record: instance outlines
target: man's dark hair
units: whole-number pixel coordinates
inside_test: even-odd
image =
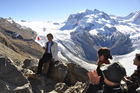
[[[46,35],[48,36],[46,37],[51,36],[53,39],[53,35],[50,33]]]
[[[139,62],[140,60],[140,53],[137,53],[136,56],[136,58]]]
[[[105,47],[101,48],[98,50],[98,55],[99,57],[103,55],[107,61],[109,58],[112,59],[111,52],[110,54],[110,49]]]

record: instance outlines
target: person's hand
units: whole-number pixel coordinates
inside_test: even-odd
[[[91,84],[99,84],[100,79],[100,75],[99,77],[98,74],[96,70],[92,71],[89,71],[88,74],[89,79]]]
[[[123,81],[129,81],[130,77],[126,76],[123,78]]]

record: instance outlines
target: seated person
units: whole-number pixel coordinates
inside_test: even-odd
[[[110,64],[110,59],[112,59],[112,56],[109,48],[105,47],[101,47],[103,48],[98,49],[98,60],[97,65],[98,65],[96,70],[98,74],[100,77],[100,84],[99,82],[100,86],[100,88],[101,90],[104,83],[104,78],[102,74],[102,71],[100,70],[100,66],[102,66],[102,64]]]
[[[92,72],[91,70],[88,74],[90,82],[89,88],[87,89],[86,93],[124,93],[124,92],[121,86],[120,87],[120,83],[124,76],[126,76],[126,72],[124,67],[117,62],[112,64],[102,66],[101,69],[104,77],[104,81],[103,88],[104,89],[100,90],[100,83],[99,85],[100,81],[100,75],[99,77],[96,70]]]
[[[50,75],[50,73],[53,68],[54,62],[58,61],[58,47],[57,43],[53,41],[53,36],[51,33],[47,34],[48,43],[47,41],[45,48],[45,53],[44,53],[42,58],[39,60],[38,69],[36,74],[39,74],[39,76],[42,72],[42,67],[44,63],[48,63],[49,65],[48,71],[47,74],[48,78]]]
[[[136,90],[139,86],[140,88],[140,53],[138,54],[136,54],[134,61],[134,65],[138,66],[137,67],[137,71],[136,69],[135,72],[129,77],[125,78],[125,80],[127,87],[127,93],[137,93]]]

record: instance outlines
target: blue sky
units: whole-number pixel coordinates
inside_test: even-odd
[[[90,9],[92,10],[97,9],[106,12],[106,13],[121,16],[125,16],[132,12],[134,12],[138,10],[140,10],[140,0],[1,0],[0,3],[0,17],[5,17],[3,18],[9,17],[13,18],[15,20],[20,20],[37,21],[49,21],[54,20],[52,21],[66,20],[70,14],[73,14],[86,9]]]

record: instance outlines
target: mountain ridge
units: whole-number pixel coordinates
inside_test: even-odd
[[[20,23],[19,24],[30,27],[35,30],[38,34],[38,36],[43,37],[39,42],[36,38],[36,42],[37,42],[43,45],[43,41],[44,42],[44,44],[46,39],[43,39],[47,33],[51,33],[55,36],[54,40],[59,43],[59,48],[60,52],[59,54],[62,58],[64,60],[74,61],[78,59],[78,61],[82,61],[91,62],[95,63],[97,60],[97,52],[98,48],[103,47],[107,47],[111,48],[111,51],[113,55],[122,55],[127,54],[139,47],[138,41],[136,41],[140,31],[139,29],[139,25],[138,25],[131,21],[128,22],[129,18],[135,16],[132,14],[136,14],[138,15],[140,13],[136,12],[132,13],[130,17],[122,17],[121,20],[117,16],[113,17],[102,11],[95,9],[94,11],[90,10],[86,10],[75,14],[71,14],[68,18],[64,23],[59,23],[59,25],[51,25],[54,23],[43,23],[46,25],[42,26],[36,23],[36,27],[31,24],[34,24],[32,23],[28,23],[28,25],[24,22]],[[42,29],[46,27],[45,31]],[[77,57],[73,56],[77,55]],[[27,26],[29,25],[31,25],[31,26]],[[38,25],[39,28],[37,28]]]

